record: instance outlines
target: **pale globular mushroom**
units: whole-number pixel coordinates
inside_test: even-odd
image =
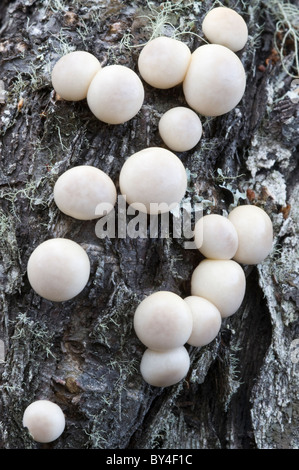
[[[238,235],[234,226],[227,217],[216,214],[210,214],[202,217],[196,222],[194,229],[194,240],[195,244],[199,250],[206,258],[213,259],[232,259],[236,252],[238,247]]]
[[[233,260],[215,260],[205,259],[199,263],[193,272],[191,279],[191,295],[202,297],[213,303],[220,312],[222,318],[229,317],[237,311],[241,305],[245,294],[246,282],[244,271],[238,263]]]
[[[238,248],[233,258],[239,263],[251,265],[260,263],[268,256],[271,251],[273,243],[273,227],[271,219],[265,211],[257,206],[249,205],[235,207],[229,214],[228,218],[235,228],[238,235]]]
[[[184,379],[188,372],[190,365],[190,358],[185,346],[180,346],[173,349],[162,351],[158,351],[146,349],[142,357],[140,365],[140,371],[143,378],[150,385],[157,387],[167,387],[177,383]]]
[[[202,133],[202,127],[201,120],[195,112],[187,107],[180,106],[167,110],[162,116],[159,122],[159,132],[161,137],[164,142],[171,150],[179,152],[187,151],[195,147],[201,139]]]
[[[223,45],[209,44],[198,47],[193,53],[190,64],[185,78],[183,84],[183,89],[186,101],[191,108],[197,112],[205,116],[217,116],[225,114],[235,108],[242,98],[245,91],[246,83],[246,75],[242,63],[235,53]]]
[[[191,52],[187,45],[181,41],[170,37],[160,36],[150,41],[145,45],[140,54],[138,60],[138,68],[141,76],[150,86],[160,89],[166,89],[171,88],[183,82],[185,76],[191,59]]]
[[[85,51],[74,51],[62,56],[54,66],[51,77],[53,88],[60,97],[68,101],[77,101],[85,99],[87,96],[88,89],[92,80],[97,72],[101,70],[101,64],[95,56]]]
[[[36,293],[47,300],[58,302],[69,300],[79,294],[84,288],[88,281],[90,273],[90,262],[86,251],[78,244],[72,240],[61,238],[53,238],[43,242],[35,248],[28,260],[27,269],[28,279],[31,286]]]
[[[192,329],[192,314],[189,307],[179,295],[169,291],[158,291],[148,296],[140,303],[135,312],[133,321],[135,333],[141,342],[150,349],[157,351],[172,349],[185,344],[190,336]]]
[[[95,75],[88,89],[87,100],[88,105],[93,114],[100,120],[109,124],[121,124],[130,120],[137,114],[143,105],[144,97],[144,88],[140,79],[136,73],[128,67],[121,65],[111,65],[102,68],[102,70]]]
[[[224,7],[216,7],[209,11],[205,17],[202,24],[202,30],[208,41],[214,44],[219,44],[224,46],[235,52],[236,52],[244,48],[248,38],[248,29],[246,23],[240,14],[230,8]]]
[[[121,169],[119,177],[119,182],[121,194],[126,197],[127,202],[135,209],[146,213],[153,214],[164,213],[169,211],[179,204],[185,193],[187,188],[187,176],[185,168],[180,159],[173,153],[169,150],[158,147],[151,147],[142,150],[130,156],[125,162]]]
[[[206,299],[198,296],[189,296],[184,299],[190,308],[193,316],[193,325],[192,332],[187,342],[189,344],[196,347],[201,347],[208,344],[214,340],[220,331],[222,318],[219,311],[215,305]]]
[[[27,428],[34,441],[41,443],[48,443],[57,439],[63,432],[65,428],[65,417],[61,408],[55,403],[48,400],[38,400],[31,403],[25,410],[23,416],[23,426]]]
[[[58,208],[65,214],[79,220],[89,220],[98,218],[104,215],[103,209],[106,208],[105,214],[109,212],[108,207],[112,210],[116,202],[117,194],[115,185],[109,176],[101,170],[95,167],[87,165],[81,165],[72,168],[64,172],[57,180],[54,186],[54,200]]]

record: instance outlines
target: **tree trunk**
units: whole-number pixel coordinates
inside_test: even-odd
[[[144,348],[136,336],[131,324],[135,309],[145,296],[158,290],[170,290],[184,297],[190,294],[190,279],[193,271],[202,258],[198,251],[184,248],[185,238],[161,237],[100,239],[96,234],[94,221],[79,221],[60,213],[53,200],[53,188],[58,176],[71,167],[83,164],[93,165],[108,173],[116,184],[123,161],[133,153],[150,146],[163,146],[158,131],[159,117],[171,107],[185,104],[181,86],[168,90],[157,90],[145,84],[145,102],[137,116],[125,124],[112,126],[98,121],[89,111],[86,102],[67,102],[56,98],[51,83],[51,69],[60,56],[71,50],[86,50],[97,56],[103,65],[119,63],[136,70],[140,47],[154,34],[178,35],[193,50],[203,43],[201,25],[203,17],[213,5],[213,1],[173,2],[70,0],[3,0],[0,6],[0,78],[3,82],[0,104],[0,179],[1,311],[0,338],[5,353],[1,365],[1,448],[105,449],[298,448],[299,372],[296,351],[299,341],[298,298],[298,101],[296,97],[295,38],[290,34],[282,51],[278,50],[292,25],[278,22],[288,7],[294,13],[296,7],[278,0],[224,2],[243,15],[249,29],[249,38],[244,50],[238,53],[246,70],[247,80],[246,93],[236,109],[218,118],[202,118],[204,136],[194,150],[178,154],[188,171],[189,183],[185,201],[202,201],[206,212],[224,214],[237,204],[248,203],[262,207],[272,218],[275,236],[273,251],[259,266],[243,266],[247,283],[245,299],[237,313],[223,321],[221,331],[213,342],[202,348],[188,347],[192,364],[187,377],[176,385],[165,388],[151,387],[142,378],[138,367]],[[87,252],[91,263],[90,281],[75,299],[54,304],[38,296],[29,285],[26,270],[28,259],[34,248],[47,238],[66,237],[78,242]],[[22,424],[23,411],[33,401],[42,398],[50,399],[61,407],[66,417],[66,429],[57,441],[44,445],[34,442]]]

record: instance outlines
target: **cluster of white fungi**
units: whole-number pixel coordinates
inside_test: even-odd
[[[141,51],[138,61],[139,76],[126,66],[116,65],[102,66],[96,57],[85,51],[70,52],[59,59],[52,71],[53,88],[60,99],[75,101],[86,99],[91,112],[104,123],[116,125],[132,119],[142,107],[145,94],[142,79],[154,88],[166,89],[182,84],[187,105],[169,109],[159,120],[159,133],[167,149],[160,147],[145,148],[130,156],[124,163],[119,176],[120,191],[134,208],[152,214],[152,203],[166,203],[166,207],[181,202],[187,188],[186,169],[175,152],[188,151],[198,144],[203,133],[199,114],[206,116],[219,116],[232,110],[241,100],[245,90],[246,78],[242,63],[235,53],[244,47],[248,35],[246,23],[240,15],[229,8],[219,7],[208,12],[202,24],[203,32],[210,43],[199,47],[192,53],[185,43],[173,38],[159,37],[148,42]],[[265,211],[256,206],[242,205],[232,210],[227,217],[215,214],[203,216],[195,225],[194,234],[195,244],[205,258],[192,273],[190,297],[183,298],[172,292],[162,290],[153,293],[141,301],[134,314],[134,327],[137,337],[146,347],[140,366],[142,376],[149,385],[160,387],[170,386],[185,378],[191,363],[185,344],[200,348],[214,340],[220,331],[222,319],[234,314],[239,308],[245,295],[246,284],[244,272],[240,264],[260,264],[271,251],[273,238],[272,222]],[[87,284],[90,274],[90,262],[85,250],[74,241],[62,238],[45,240],[32,253],[28,262],[28,279],[35,292],[44,298],[56,302],[66,301],[79,294]],[[96,167],[83,165],[69,169],[58,178],[54,188],[54,199],[57,206],[64,214],[79,220],[90,220],[104,215],[95,209],[102,202],[112,209],[116,202],[117,194],[116,187],[108,175]],[[64,416],[59,406],[47,400],[37,400],[29,405],[24,414],[23,423],[37,442],[52,442],[63,432],[65,424]]]

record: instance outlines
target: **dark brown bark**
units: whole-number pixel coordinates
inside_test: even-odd
[[[0,105],[0,190],[1,198],[0,221],[0,301],[1,311],[0,336],[5,346],[5,362],[0,365],[1,448],[39,448],[22,426],[22,414],[29,403],[42,397],[60,404],[66,416],[66,429],[60,438],[46,447],[58,449],[179,448],[298,448],[298,365],[292,354],[292,342],[299,337],[298,312],[298,106],[290,93],[293,79],[283,68],[278,55],[273,52],[276,20],[269,2],[225,2],[243,15],[249,27],[249,41],[240,56],[247,74],[246,92],[238,108],[219,118],[203,119],[204,136],[193,151],[178,154],[191,175],[187,197],[194,199],[197,194],[211,212],[223,214],[234,204],[248,202],[264,208],[273,220],[275,236],[274,250],[263,264],[251,268],[244,266],[247,282],[246,296],[239,312],[223,322],[221,332],[211,344],[200,349],[190,347],[191,367],[187,378],[175,386],[163,389],[151,387],[144,382],[139,372],[139,364],[144,347],[137,339],[132,327],[133,311],[145,295],[160,289],[170,290],[182,296],[190,295],[190,277],[201,257],[197,251],[184,249],[183,239],[99,239],[95,233],[95,223],[77,221],[59,212],[53,200],[53,187],[58,176],[67,169],[79,164],[95,165],[108,173],[116,184],[124,159],[147,146],[163,146],[158,133],[158,119],[166,109],[185,104],[181,86],[164,92],[145,85],[146,101],[136,117],[123,125],[109,127],[92,116],[85,101],[76,103],[57,101],[50,82],[50,69],[67,48],[87,50],[97,56],[103,64],[122,63],[137,71],[138,48],[120,46],[121,40],[131,34],[131,45],[143,43],[150,38],[149,22],[144,16],[155,16],[146,0],[102,2],[18,0],[1,2],[0,9],[0,76],[6,89],[5,102]],[[71,238],[85,248],[91,260],[91,275],[87,287],[75,299],[59,304],[46,301],[33,292],[27,279],[26,266],[32,250],[45,239],[59,236]],[[201,44],[201,20],[213,2],[182,2],[169,18],[179,32],[193,22],[191,33],[180,36],[193,50]],[[290,40],[284,53],[287,63],[293,60],[294,46]],[[160,2],[152,2],[158,16]]]

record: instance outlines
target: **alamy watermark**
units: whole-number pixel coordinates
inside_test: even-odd
[[[203,204],[199,203],[191,204],[191,202],[186,201],[180,204],[176,203],[172,204],[163,203],[151,203],[147,206],[142,203],[136,203],[128,205],[124,195],[118,196],[116,207],[106,203],[99,203],[94,214],[101,216],[96,224],[95,231],[97,237],[101,239],[107,238],[111,239],[118,238],[165,238],[184,239],[184,249],[195,249],[196,246],[193,239],[194,235],[194,227],[196,223],[203,215]]]

